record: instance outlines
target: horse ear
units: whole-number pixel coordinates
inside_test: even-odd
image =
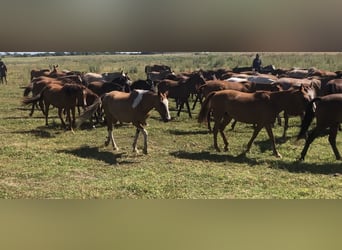
[[[168,94],[168,91],[167,91],[164,93],[162,93],[158,91],[158,95],[163,98],[167,98]]]

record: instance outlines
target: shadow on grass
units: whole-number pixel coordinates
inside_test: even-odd
[[[342,162],[340,161],[331,162],[327,163],[312,163],[300,161],[286,162],[282,161],[278,161],[271,164],[270,163],[270,168],[276,169],[280,169],[285,170],[289,172],[296,173],[303,173],[322,174],[329,175],[338,176],[342,174]]]
[[[122,157],[124,153],[115,153],[111,152],[99,151],[99,148],[97,147],[82,146],[82,147],[74,149],[68,150],[59,150],[58,153],[65,153],[73,155],[79,157],[87,159],[93,159],[104,162],[111,165],[122,164],[131,164],[135,162],[131,161],[122,161],[118,162],[118,159]]]
[[[55,122],[51,122],[48,126],[40,126],[35,129],[27,130],[14,131],[10,133],[17,134],[31,134],[36,137],[43,138],[54,138],[63,132],[67,131],[60,126],[62,125]]]
[[[227,162],[225,161],[236,163],[246,163],[250,165],[257,165],[258,163],[255,159],[249,158],[242,154],[237,156],[218,154],[213,154],[207,151],[197,152],[176,151],[175,152],[171,152],[170,155],[182,159],[196,160],[201,161],[205,160],[215,162]]]
[[[19,131],[13,132],[11,133],[22,134],[31,134],[35,136],[35,137],[44,138],[55,138],[56,136],[56,135],[51,133],[50,131],[39,129],[34,129],[25,131]]]
[[[211,153],[207,151],[199,152],[176,151],[169,154],[177,158],[201,161],[222,162],[243,163],[247,164],[251,166],[255,166],[261,163],[262,161],[266,163],[270,168],[275,169],[284,170],[293,173],[302,173],[323,174],[327,175],[340,176],[342,173],[342,162],[338,161],[326,163],[312,163],[300,161],[287,162],[280,159],[269,160],[269,159],[264,161],[261,159],[260,163],[257,159],[249,158],[248,155],[241,154],[237,156],[228,155]]]
[[[167,131],[171,134],[176,135],[201,135],[201,134],[203,135],[210,134],[209,130],[200,130],[188,131],[176,129],[170,129]]]

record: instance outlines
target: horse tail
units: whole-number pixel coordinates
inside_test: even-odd
[[[198,117],[198,122],[201,123],[205,122],[207,120],[207,116],[210,110],[210,105],[212,96],[214,96],[215,92],[211,92],[207,97],[203,103],[200,111]]]
[[[76,123],[76,127],[78,128],[87,120],[91,118],[96,111],[100,108],[101,108],[102,104],[102,97],[98,97],[94,102],[92,105],[88,106],[84,112],[78,118]]]
[[[39,94],[30,98],[29,98],[25,96],[25,92],[24,95],[24,99],[22,100],[22,104],[25,105],[31,104],[32,103],[36,103],[36,102],[41,100],[43,96],[42,94],[45,89],[45,87]]]
[[[299,133],[297,137],[297,140],[303,138],[304,138],[305,135],[312,121],[315,116],[315,102],[320,101],[321,101],[321,98],[318,97],[318,98],[313,99],[308,105],[305,112],[304,118],[301,124],[301,128]]]

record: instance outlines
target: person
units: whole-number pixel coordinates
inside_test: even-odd
[[[4,62],[0,59],[0,80],[2,84],[4,83],[3,80],[4,78],[7,85],[7,77],[6,79],[7,73],[7,68]]]
[[[260,72],[261,68],[262,62],[259,56],[259,54],[256,54],[256,56],[253,61],[252,66],[253,70],[258,71],[256,72]]]

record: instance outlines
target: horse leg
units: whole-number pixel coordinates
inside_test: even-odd
[[[281,118],[279,113],[277,116],[277,122],[280,127],[281,125]]]
[[[182,100],[182,102],[178,99],[177,98],[177,103],[176,108],[178,108],[177,116],[178,116],[179,118],[180,114],[181,111],[184,106],[184,102]]]
[[[231,126],[231,130],[233,131],[236,125],[237,121],[238,120],[234,120]]]
[[[289,117],[287,113],[288,112],[284,112],[284,128],[282,138],[283,141],[285,141],[286,137],[286,133],[288,129],[288,123]]]
[[[251,146],[253,142],[262,128],[264,126],[260,124],[257,124],[255,128],[254,129],[253,135],[252,136],[249,142],[248,142],[246,150],[241,154],[245,154],[250,151]]]
[[[70,127],[73,132],[73,128],[76,127],[76,122],[75,111],[75,107],[74,107],[72,108],[71,109],[71,114],[72,120],[70,122]]]
[[[217,135],[221,127],[222,129],[223,125],[223,120],[222,122],[223,116],[225,114],[218,114],[213,113],[214,117],[214,121],[213,134],[214,144],[214,148],[215,148],[217,152],[219,152],[221,151],[218,146],[217,139]]]
[[[221,123],[219,129],[219,131],[223,140],[224,144],[224,151],[228,151],[228,146],[229,144],[227,139],[224,133],[224,130],[229,123],[232,119],[232,118],[227,115],[225,115],[222,122]]]
[[[48,103],[45,103],[45,118],[46,126],[48,126],[48,119],[49,105]]]
[[[319,134],[321,132],[322,128],[318,127],[316,127],[309,135],[307,139],[306,140],[305,145],[301,153],[301,155],[300,160],[304,160],[305,158],[305,156],[307,152],[310,145]]]
[[[215,119],[215,123],[213,129],[213,133],[214,147],[218,153],[219,151],[220,153],[220,150],[218,146],[217,139],[218,130],[220,121]]]
[[[114,121],[107,115],[106,120],[107,118],[107,126],[108,136],[106,141],[105,142],[105,146],[108,146],[111,141],[112,143],[112,145],[114,150],[118,150],[119,149],[116,144],[113,136],[113,125]]]
[[[148,142],[148,133],[146,129],[142,128],[142,132],[144,137],[144,146],[143,153],[146,154],[148,153],[148,144],[147,146]]]
[[[272,129],[271,124],[267,124],[266,126],[265,124],[265,128],[267,132],[271,142],[273,150],[273,153],[276,157],[281,158],[282,158],[282,157],[277,150],[275,144],[275,140]]]
[[[194,110],[196,105],[199,100],[200,104],[202,104],[201,94],[197,93],[196,96],[196,98],[193,104],[192,110]]]
[[[210,110],[207,115],[207,126],[210,133],[212,131],[210,123],[211,115],[212,112]]]
[[[38,104],[40,104],[37,106],[39,106],[44,116],[45,114],[45,105],[44,101],[40,100]],[[34,111],[34,108],[33,109]]]
[[[336,140],[339,124],[335,124],[331,126],[330,125],[329,138],[329,142],[331,146],[336,157],[336,160],[340,160],[341,158],[340,154],[336,145]]]
[[[58,108],[58,115],[61,121],[63,128],[66,128],[66,125],[63,118],[63,108]],[[68,115],[69,113],[69,119],[70,117],[70,112],[68,108],[67,111]],[[68,120],[68,116],[67,114],[67,118]]]
[[[31,118],[32,116],[33,115],[36,103],[32,103],[31,111],[29,115]]]
[[[133,152],[137,153],[139,152],[137,148],[137,142],[139,135],[140,131],[140,127],[139,129],[137,126],[136,131],[132,147],[133,147]]]
[[[192,118],[192,116],[189,104],[188,99],[185,101],[185,103],[187,107],[188,113],[190,118]]]

